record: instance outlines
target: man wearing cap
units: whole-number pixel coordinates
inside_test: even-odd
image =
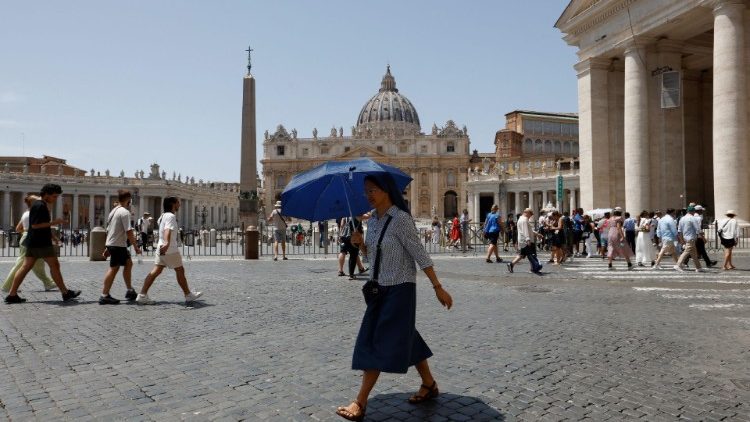
[[[684,271],[682,266],[687,257],[691,256],[695,262],[696,272],[703,272],[698,256],[696,245],[696,241],[701,230],[699,221],[695,216],[695,207],[690,205],[687,209],[687,214],[680,219],[678,226],[678,238],[680,243],[684,245],[683,251],[674,269],[678,271]]]
[[[676,264],[677,258],[675,246],[675,242],[677,237],[677,228],[674,217],[675,209],[671,208],[668,208],[663,216],[658,221],[656,234],[659,239],[661,239],[662,246],[655,262],[651,267],[656,269],[661,268],[660,264],[665,254],[670,253]]]
[[[535,245],[536,237],[540,236],[533,228],[531,221],[534,211],[530,208],[526,208],[516,224],[518,236],[518,243],[519,251],[517,256],[507,266],[508,272],[513,273],[515,265],[524,258],[528,258],[532,268],[531,269],[533,273],[540,274],[542,266],[536,257],[536,249]]]
[[[281,213],[281,201],[277,201],[274,206],[274,210],[268,218],[268,222],[274,224],[274,261],[278,261],[278,246],[281,245],[283,261],[288,259],[285,254],[286,244],[286,234],[287,224],[286,220]]]
[[[695,205],[695,217],[698,221],[701,228],[698,236],[696,240],[696,246],[697,252],[699,257],[702,257],[706,264],[706,268],[710,268],[717,264],[717,261],[711,260],[706,250],[705,243],[705,238],[703,230],[704,229],[708,228],[708,223],[704,220],[703,215],[705,208],[700,205]],[[690,257],[686,258],[686,266],[689,261]]]
[[[142,247],[143,251],[148,251],[148,233],[151,226],[150,217],[150,212],[144,212],[142,218],[138,219],[137,224],[137,228],[139,231],[141,242]]]

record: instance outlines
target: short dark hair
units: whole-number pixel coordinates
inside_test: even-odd
[[[628,218],[630,217],[630,213],[629,212],[625,212],[624,215],[627,219]]]
[[[125,189],[121,189],[117,191],[118,195],[118,200],[121,204],[132,198],[132,195],[130,191]]]
[[[174,205],[178,202],[177,198],[173,196],[168,196],[170,197],[165,197],[163,201],[163,212],[173,212]]]
[[[667,213],[665,214],[672,214],[676,211],[675,210],[674,208],[667,208],[665,212]]]
[[[40,193],[42,196],[47,195],[58,194],[62,194],[62,189],[60,185],[51,183],[47,183],[49,184],[46,184],[41,188]]]

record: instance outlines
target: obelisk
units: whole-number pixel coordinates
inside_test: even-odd
[[[241,144],[240,198],[239,217],[246,228],[251,226],[258,227],[259,196],[257,190],[256,133],[255,92],[255,80],[251,72],[251,52],[253,51],[250,47],[246,50],[248,54],[247,73],[243,81],[243,94]]]

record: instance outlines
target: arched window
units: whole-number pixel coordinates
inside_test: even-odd
[[[543,153],[543,142],[539,139],[538,138],[535,142],[534,153],[540,154]]]
[[[547,154],[548,154],[553,152],[552,142],[550,140],[546,140],[544,143],[544,153]]]
[[[562,153],[562,145],[560,141],[555,141],[554,144],[554,152],[555,154],[559,154]]]
[[[527,139],[524,141],[523,148],[523,152],[526,153],[532,153],[533,151],[533,142],[531,139]]]
[[[567,141],[566,141],[563,146],[563,153],[566,154],[570,154],[571,152],[571,143]]]
[[[427,186],[429,185],[429,181],[427,173],[422,173],[420,178],[422,187],[423,186]]]
[[[447,148],[446,148],[449,153],[455,152],[455,146],[454,142],[448,142],[447,144]]]

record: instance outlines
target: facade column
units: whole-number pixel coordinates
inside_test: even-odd
[[[716,215],[722,215],[726,210],[731,209],[738,213],[739,219],[750,221],[747,184],[750,180],[747,165],[747,111],[746,106],[747,96],[745,61],[745,1],[716,1],[714,11],[713,101],[713,150],[714,192]]]
[[[111,198],[109,194],[110,193],[105,193],[104,196],[103,219],[106,221],[111,210],[111,204],[110,202]],[[131,208],[136,214],[136,218],[138,218],[137,211],[138,211],[135,207],[131,207]],[[132,197],[131,199],[131,204],[132,202]]]
[[[522,210],[520,205],[521,199],[521,193],[517,191],[516,192],[512,192],[514,196],[514,214],[516,215],[520,214]]]
[[[533,209],[535,216],[538,212],[539,211],[535,209],[534,204],[534,192],[533,190],[529,190],[528,193],[528,208]]]
[[[576,195],[576,189],[571,189],[570,192],[570,209],[572,214],[572,211],[578,208],[577,204]]]
[[[59,195],[56,202],[55,209],[56,207],[55,214],[56,218],[63,218],[64,213],[63,206],[63,195]]]
[[[609,116],[608,77],[611,61],[606,59],[592,58],[578,63],[575,67],[578,79],[579,133],[579,156],[584,158],[580,160],[580,180],[582,196],[581,200],[584,207],[589,209],[609,206],[610,200],[610,163]]]
[[[96,226],[95,211],[95,195],[90,193],[89,198],[89,220],[88,225],[90,230],[91,229]]]
[[[414,171],[411,175],[413,180],[410,185],[410,209],[414,217],[419,217],[418,200],[419,190],[419,186],[418,181],[419,171]]]
[[[545,188],[542,192],[542,207],[546,207],[546,206],[548,202],[548,192],[550,192],[546,189]]]
[[[3,198],[2,217],[2,221],[0,221],[0,224],[2,224],[2,227],[8,230],[11,228],[12,224],[10,220],[11,208],[10,204],[11,202],[11,192],[8,188],[8,190],[3,191]]]
[[[480,195],[478,192],[474,192],[473,195],[473,221],[478,224],[481,220],[480,219]]]
[[[648,118],[648,97],[647,93],[648,81],[645,59],[646,51],[640,43],[636,44],[635,40],[631,40],[630,44],[626,47],[624,55],[625,60],[624,139],[625,191],[625,209],[634,212],[639,212],[644,209],[650,209],[650,188],[652,181],[650,176]]]
[[[499,208],[500,206],[500,199],[499,190],[500,189],[496,188],[494,193],[493,194],[493,204],[498,206]]]
[[[443,205],[443,199],[439,192],[439,174],[438,170],[433,169],[431,175],[432,198],[431,202],[436,208],[439,219],[444,219]]]
[[[73,202],[72,213],[71,226],[71,230],[77,229],[79,225],[79,193],[74,193],[72,197]]]

